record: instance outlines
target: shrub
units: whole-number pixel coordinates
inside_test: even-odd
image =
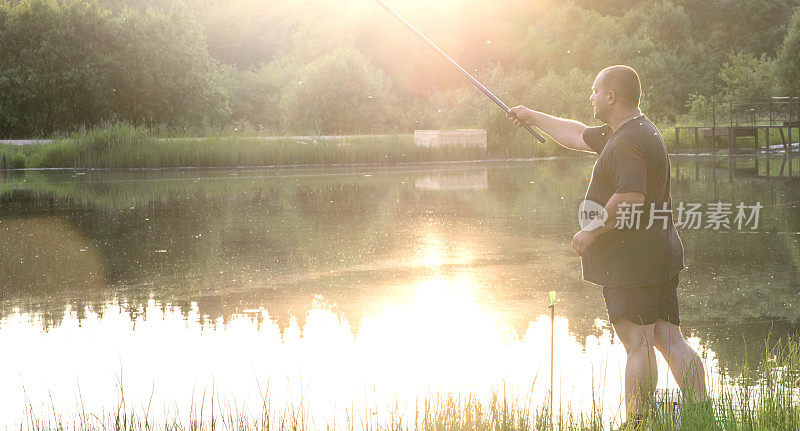
[[[300,70],[285,89],[281,99],[286,128],[290,130],[314,132],[329,134],[372,131],[381,129],[395,120],[393,109],[396,99],[385,75],[353,48],[344,49],[340,48],[311,62]]]
[[[782,90],[792,96],[796,96],[800,95],[800,7],[792,15],[789,27],[782,45],[777,55],[776,62],[777,73]]]

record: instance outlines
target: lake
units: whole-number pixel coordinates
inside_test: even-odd
[[[584,411],[599,399],[605,419],[621,418],[625,352],[607,322],[601,288],[581,280],[580,260],[569,247],[594,161],[592,157],[509,162],[253,169],[114,171],[5,171],[0,184],[0,335],[0,426],[14,426],[30,415],[80,422],[81,415],[109,415],[120,407],[149,417],[186,419],[213,411],[247,411],[258,417],[268,399],[271,412],[301,411],[313,425],[359,423],[359,417],[385,418],[404,414],[435,394],[473,394],[484,399],[498,393],[536,406],[546,402],[550,388],[550,333],[555,339],[553,394],[557,413]],[[683,331],[704,358],[711,379],[762,360],[766,342],[797,333],[800,322],[800,160],[794,159],[794,177],[776,177],[781,161],[773,158],[768,179],[763,160],[676,156],[671,159],[673,205],[730,203],[729,226],[707,227],[709,213],[699,228],[679,227],[686,253],[679,291]],[[737,206],[759,204],[758,221],[736,225]],[[676,386],[659,355],[659,388],[667,390]],[[548,307],[550,290],[558,292],[553,327]]]

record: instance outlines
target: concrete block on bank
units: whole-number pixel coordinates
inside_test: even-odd
[[[487,131],[483,129],[459,129],[457,130],[415,130],[414,135],[414,142],[417,147],[434,148],[458,147],[463,148],[474,148],[487,149]]]

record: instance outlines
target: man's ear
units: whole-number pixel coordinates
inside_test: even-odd
[[[616,95],[614,90],[609,90],[607,97],[608,103],[611,104],[615,104],[617,100]]]

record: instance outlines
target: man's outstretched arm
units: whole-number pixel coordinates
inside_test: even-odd
[[[524,106],[518,106],[510,109],[510,114],[514,114],[516,118],[506,115],[513,123],[519,127],[521,126],[520,120],[536,127],[548,134],[560,145],[566,148],[574,150],[591,152],[593,151],[586,143],[583,138],[583,132],[589,127],[578,121],[556,117],[537,111],[532,110]]]

